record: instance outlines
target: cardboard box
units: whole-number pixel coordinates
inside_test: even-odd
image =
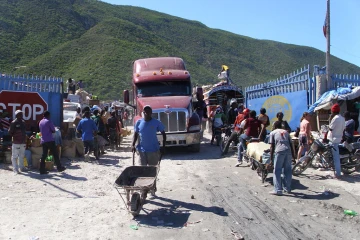
[[[54,162],[53,161],[49,162],[50,161],[45,161],[45,169],[48,171],[52,171],[54,168]],[[40,166],[39,167],[40,169]]]

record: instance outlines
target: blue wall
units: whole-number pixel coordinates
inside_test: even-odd
[[[247,107],[251,110],[255,110],[258,115],[261,107],[265,108],[270,119],[271,125],[277,120],[276,115],[280,111],[284,113],[284,120],[288,121],[292,131],[295,131],[297,126],[298,128],[300,124],[300,119],[303,113],[303,112],[307,111],[307,90],[298,91],[289,93],[284,93],[280,95],[276,95],[267,97],[252,99],[247,100]]]
[[[0,91],[4,90],[8,91],[25,92],[35,92],[39,94],[44,100],[48,104],[48,109],[51,114],[51,119],[55,125],[60,127],[62,122],[63,106],[63,82],[62,78],[35,76],[19,76],[4,74],[0,74]],[[29,124],[33,125],[35,124],[28,119]],[[24,103],[24,98],[18,101]]]

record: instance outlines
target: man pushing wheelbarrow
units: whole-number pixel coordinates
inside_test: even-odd
[[[163,136],[163,146],[162,150],[164,150],[166,141],[166,135],[164,130],[164,126],[159,120],[152,118],[152,108],[147,104],[143,109],[144,118],[138,120],[134,127],[134,135],[132,144],[133,160],[133,166],[134,164],[134,155],[137,150],[139,154],[139,162],[141,166],[134,166],[126,168],[121,174],[115,183],[116,186],[124,188],[126,192],[126,197],[128,208],[133,215],[137,215],[139,213],[146,198],[148,191],[153,195],[155,195],[156,189],[156,179],[159,171],[159,167],[162,154],[160,151],[160,146],[157,139],[157,132],[161,132]],[[135,147],[136,141],[139,144]],[[130,198],[130,190],[131,192],[131,201]]]

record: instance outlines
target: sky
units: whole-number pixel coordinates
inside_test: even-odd
[[[257,39],[272,40],[284,43],[313,47],[324,52],[324,62],[318,65],[325,64],[326,40],[323,34],[322,28],[325,22],[326,12],[327,0],[216,0],[183,0],[179,1],[159,0],[101,0],[105,2],[116,5],[130,5],[149,9],[190,20],[198,21],[204,24],[208,27],[228,31],[237,34]],[[360,0],[330,0],[331,54],[341,59],[360,67]]]

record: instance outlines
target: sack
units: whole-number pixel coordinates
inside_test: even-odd
[[[270,157],[270,153],[266,152],[265,151],[262,155],[261,160],[262,164],[270,164],[271,161]]]
[[[38,147],[41,147],[41,142],[40,144],[41,139],[39,138],[35,138],[31,140],[31,147],[36,147],[34,148]]]
[[[43,152],[43,148],[41,147],[31,147],[30,150],[33,155],[42,155]]]
[[[40,160],[42,155],[32,154],[32,164],[33,168],[39,168],[40,166]]]
[[[77,155],[82,156],[84,155],[84,145],[81,139],[75,139],[73,140],[75,145]]]
[[[61,154],[62,157],[69,158],[75,158],[76,156],[76,145],[74,141],[70,140],[64,140],[63,143]]]

